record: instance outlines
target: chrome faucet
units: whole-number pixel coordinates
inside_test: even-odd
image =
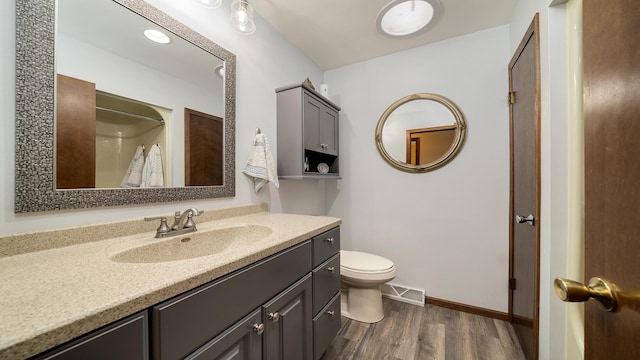
[[[176,211],[174,215],[174,223],[170,228],[167,224],[167,217],[162,216],[158,217],[145,217],[144,221],[160,220],[160,226],[157,228],[155,238],[163,238],[197,231],[196,225],[192,217],[201,215],[204,211],[194,208],[190,208],[181,213],[180,211]]]

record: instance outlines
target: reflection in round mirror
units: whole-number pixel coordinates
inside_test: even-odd
[[[464,116],[455,103],[441,95],[426,93],[420,93],[407,96],[396,101],[387,108],[380,118],[376,128],[375,139],[378,150],[384,159],[391,165],[403,171],[412,172],[426,172],[437,168],[445,164],[455,157],[463,143],[466,130],[466,124]]]

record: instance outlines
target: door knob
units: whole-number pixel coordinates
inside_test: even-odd
[[[536,225],[535,224],[535,218],[533,214],[529,214],[528,216],[524,217],[520,215],[516,215],[515,218],[517,223],[525,223],[525,222],[532,226]]]
[[[609,282],[598,277],[590,278],[588,286],[576,281],[560,278],[556,278],[554,282],[555,292],[562,301],[569,302],[584,302],[589,299],[593,299],[601,310],[611,312],[615,311],[617,303],[617,297],[615,291]]]

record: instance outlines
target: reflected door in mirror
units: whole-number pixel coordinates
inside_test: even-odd
[[[212,115],[185,108],[185,186],[211,186],[223,184],[223,119]]]
[[[57,123],[56,140],[56,189],[95,188],[96,119],[96,107],[95,84],[93,83],[58,74],[57,79],[57,89],[58,87],[56,110]]]
[[[455,139],[456,126],[445,126],[428,128],[412,129],[407,130],[406,141],[407,156],[406,159],[407,164],[416,165],[423,165],[431,163],[443,157],[449,150]]]

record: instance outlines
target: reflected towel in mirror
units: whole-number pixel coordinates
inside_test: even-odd
[[[162,161],[160,148],[158,144],[154,144],[150,149],[144,164],[144,167],[142,173],[142,179],[140,187],[164,187],[163,170]]]
[[[144,150],[143,146],[138,146],[134,156],[130,163],[128,168],[123,178],[121,183],[121,187],[126,188],[135,188],[140,187],[141,182],[142,178],[142,174],[144,165]]]
[[[248,160],[242,172],[247,175],[254,178],[254,187],[256,194],[269,181],[273,183],[276,188],[279,188],[279,183],[277,173],[276,163],[270,150],[270,147],[266,136],[261,133],[257,133],[253,141]]]

